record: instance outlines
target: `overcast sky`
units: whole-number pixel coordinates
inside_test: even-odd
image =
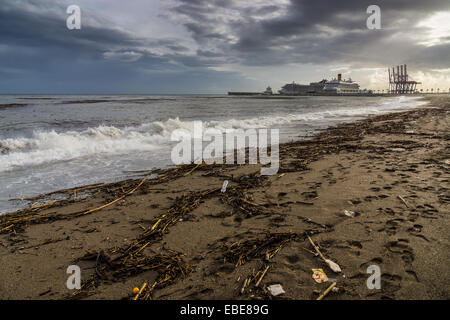
[[[387,67],[408,63],[409,74],[415,80],[423,82],[422,89],[437,88],[448,91],[450,87],[450,0],[385,0],[381,1],[347,0],[147,0],[0,0],[0,93],[225,93],[230,90],[264,90],[268,84],[277,90],[287,82],[307,83],[325,78],[329,79],[340,73],[358,82],[362,88],[387,89]],[[73,3],[81,8],[81,30],[70,30],[66,27],[67,7]],[[370,30],[366,27],[367,7],[376,3],[381,9],[381,30]]]

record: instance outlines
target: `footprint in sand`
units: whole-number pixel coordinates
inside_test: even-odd
[[[404,239],[398,239],[398,241],[394,241],[388,242],[386,246],[387,250],[391,252],[396,254],[400,254],[402,259],[407,265],[411,264],[414,260],[415,256],[414,257],[413,249],[408,245],[409,241],[410,240]]]
[[[385,273],[384,272],[381,276],[381,287],[385,293],[393,293],[401,288],[401,284],[402,278],[400,275]]]
[[[363,201],[370,202],[373,200],[375,200],[379,198],[376,196],[367,196],[363,199],[365,200]]]
[[[318,195],[316,191],[311,191],[313,192],[305,192],[301,193],[301,195],[308,199],[312,199],[317,198]]]
[[[430,240],[422,234],[421,234],[423,227],[423,226],[418,224],[414,224],[414,226],[407,229],[407,233],[408,232],[413,236],[420,238],[428,242],[430,242]]]
[[[416,273],[417,272],[415,272],[411,270],[405,270],[405,272],[409,275],[415,280],[418,282],[420,282],[420,281]]]
[[[414,226],[406,230],[410,232],[415,232],[419,233],[422,232],[423,226],[419,224],[414,224]]]
[[[392,219],[387,221],[386,220],[385,227],[377,231],[380,232],[385,232],[389,235],[391,236],[396,234],[399,228],[399,224],[402,222],[404,222],[404,219],[398,218],[396,219]]]
[[[300,258],[299,256],[294,254],[295,255],[290,255],[286,257],[287,262],[291,264],[294,264],[298,262],[299,260],[300,262]]]

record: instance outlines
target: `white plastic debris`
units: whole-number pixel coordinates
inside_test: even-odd
[[[285,292],[280,284],[275,284],[267,287],[267,288],[272,295],[273,296],[277,296],[285,293]]]
[[[351,217],[355,217],[355,212],[348,210],[344,210],[344,214],[347,216]]]
[[[327,263],[331,270],[337,273],[343,272],[342,271],[339,265],[336,263],[328,259],[325,259],[326,264]]]
[[[224,193],[226,192],[226,189],[228,184],[228,180],[225,180],[222,187],[221,192]]]

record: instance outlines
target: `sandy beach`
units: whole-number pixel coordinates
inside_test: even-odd
[[[276,176],[260,176],[258,165],[190,165],[155,171],[157,178],[149,180],[150,172],[141,172],[137,178],[115,183],[80,187],[60,192],[67,199],[48,202],[54,194],[30,200],[30,208],[0,216],[0,299],[307,299],[316,299],[331,283],[317,283],[312,277],[313,269],[322,268],[329,279],[336,279],[336,288],[323,299],[332,300],[359,299],[450,299],[450,277],[447,264],[450,260],[449,179],[450,95],[430,96],[428,106],[410,111],[385,114],[327,129],[311,139],[280,145],[280,170]],[[75,264],[81,268],[82,289],[73,291],[66,288],[67,267]],[[381,289],[369,289],[367,267],[377,265],[381,271]],[[326,258],[338,263],[343,272],[334,273],[316,252],[308,236]],[[286,292],[274,298],[266,289],[271,284],[280,284]],[[134,287],[143,288],[137,297],[131,292]],[[229,181],[226,192],[220,192],[225,179]]]

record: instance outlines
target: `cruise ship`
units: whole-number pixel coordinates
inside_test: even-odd
[[[325,91],[332,92],[338,94],[357,94],[360,92],[359,87],[359,85],[351,80],[351,77],[347,80],[343,80],[341,74],[338,74],[338,78],[337,79],[335,78],[330,81],[327,81],[324,85],[323,90]]]
[[[342,74],[338,74],[338,77],[331,80],[323,80],[319,82],[313,82],[308,85],[304,85],[295,83],[295,82],[284,85],[279,92],[280,95],[307,95],[312,94],[317,95],[350,94],[357,94],[362,93],[358,84],[350,79],[346,80],[342,80]]]
[[[318,93],[323,90],[324,84],[328,81],[324,79],[325,80],[323,80],[319,82],[312,82],[308,85],[296,84],[295,82],[284,85],[279,92],[279,94],[284,95],[298,95],[305,94]]]

